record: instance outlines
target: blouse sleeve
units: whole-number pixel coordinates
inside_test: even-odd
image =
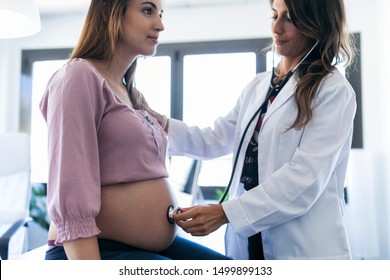
[[[74,61],[70,61],[52,77],[41,102],[41,110],[48,126],[48,146],[49,164],[48,187],[48,206],[50,215],[58,230],[58,237],[55,244],[61,244],[66,241],[95,236],[100,232],[96,225],[95,218],[99,212],[101,201],[101,190],[99,164],[99,155],[97,133],[104,109],[104,104],[102,96],[103,82],[92,67],[84,63],[78,63]]]

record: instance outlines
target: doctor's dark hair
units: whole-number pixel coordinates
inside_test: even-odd
[[[71,59],[78,58],[97,60],[102,60],[111,61],[116,50],[117,45],[123,34],[122,30],[123,28],[122,23],[123,17],[126,11],[129,0],[92,0],[89,7],[82,31],[78,41],[70,56]],[[138,100],[136,100],[138,95],[133,93],[138,91],[133,86],[137,62],[136,59],[126,72],[124,79],[126,83],[129,95],[136,109],[140,109]]]
[[[318,42],[317,46],[301,65],[297,68],[297,74],[300,79],[295,89],[295,99],[298,109],[297,117],[290,128],[299,128],[304,126],[311,120],[312,116],[311,104],[324,78],[335,69],[336,65],[342,64],[347,66],[352,63],[355,54],[355,50],[353,36],[347,32],[347,22],[344,3],[344,0],[284,0],[287,7],[292,24],[305,35],[313,40],[313,43]],[[275,2],[271,0],[271,5]]]

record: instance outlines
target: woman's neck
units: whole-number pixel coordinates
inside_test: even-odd
[[[279,77],[283,77],[287,75],[288,75],[288,73],[294,69],[299,62],[299,59],[292,60],[284,58],[282,58],[282,59],[277,66],[275,70],[275,75]]]
[[[118,84],[122,84],[123,78],[127,70],[127,68],[121,66],[114,62],[102,61],[94,61],[94,63],[97,69],[105,78],[106,79],[113,83]]]
[[[118,45],[114,55],[111,59],[107,60],[94,61],[94,63],[97,67],[100,72],[109,80],[117,85],[122,84],[124,75],[135,60],[136,56],[129,54],[122,50],[119,44]]]

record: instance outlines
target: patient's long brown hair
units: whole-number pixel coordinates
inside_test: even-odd
[[[344,4],[343,0],[284,0],[290,15],[291,21],[300,31],[308,37],[313,39],[313,43],[319,41],[316,47],[313,51],[297,69],[297,74],[300,79],[295,89],[295,99],[298,111],[297,116],[291,128],[298,128],[303,127],[312,119],[312,113],[311,104],[316,94],[321,83],[326,76],[333,71],[337,64],[343,63],[346,67],[353,61],[355,50],[352,35],[347,32],[347,24]],[[271,5],[275,2],[271,0]]]
[[[123,16],[126,11],[127,5],[129,0],[92,0],[90,4],[89,8],[79,40],[72,52],[69,58],[81,58],[95,60],[102,60],[111,61],[117,46],[118,42],[121,38],[122,34],[122,20]],[[136,69],[137,61],[135,60],[128,70],[124,77],[128,90],[129,96],[135,109],[140,109],[141,105],[138,99],[140,97],[135,87],[134,86],[134,78]]]

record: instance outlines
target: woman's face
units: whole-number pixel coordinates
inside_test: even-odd
[[[272,6],[272,10],[273,14],[272,21],[272,28],[273,40],[275,48],[275,52],[281,56],[287,62],[296,64],[307,52],[311,48],[313,44],[311,39],[303,34],[302,32],[293,25],[290,19],[289,13],[285,4],[284,0],[274,0]]]
[[[159,42],[158,40],[160,32],[164,30],[164,26],[162,22],[162,0],[129,0],[127,6],[122,22],[122,34],[120,44],[124,45],[126,51],[136,56],[147,56],[154,55]]]

